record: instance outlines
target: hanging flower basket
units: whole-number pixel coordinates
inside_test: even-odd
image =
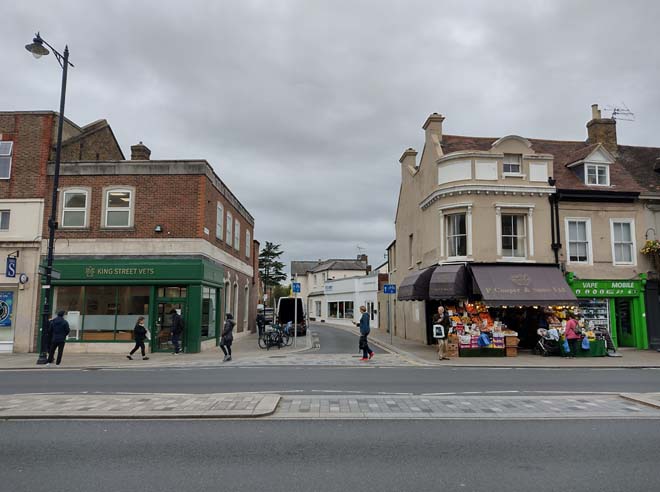
[[[651,263],[653,268],[656,272],[660,272],[660,240],[646,240],[645,245],[641,248],[640,252],[648,257]]]

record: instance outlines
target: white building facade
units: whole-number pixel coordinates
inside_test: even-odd
[[[338,324],[351,325],[359,321],[361,314],[359,310],[360,306],[365,306],[370,317],[370,327],[376,330],[379,326],[379,313],[378,300],[379,282],[378,271],[366,276],[356,276],[335,280],[330,280],[325,283],[323,294],[309,297],[311,308],[310,317],[314,317],[316,321]]]

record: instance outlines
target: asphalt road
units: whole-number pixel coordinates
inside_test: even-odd
[[[125,490],[156,491],[170,490],[185,491],[403,491],[435,490],[452,491],[590,491],[607,492],[660,490],[660,476],[657,472],[657,445],[660,440],[660,428],[655,421],[591,421],[512,422],[506,421],[455,422],[443,421],[291,421],[52,422],[0,422],[0,489],[15,492],[90,490],[97,492]]]
[[[225,392],[292,391],[311,393],[320,391],[378,393],[452,393],[514,391],[533,392],[660,392],[660,370],[628,369],[604,370],[590,369],[508,369],[436,368],[403,367],[399,368],[360,367],[275,366],[271,367],[238,367],[225,366],[209,368],[111,370],[66,370],[62,369],[0,372],[0,394],[54,392],[151,392],[202,393]]]
[[[321,323],[312,323],[310,326],[311,331],[318,332],[321,346],[320,350],[317,350],[316,353],[327,354],[357,354],[361,353],[358,348],[359,337],[347,331]],[[371,343],[370,346],[375,353],[386,353],[383,350]]]

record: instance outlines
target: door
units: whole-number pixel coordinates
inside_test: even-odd
[[[13,348],[16,300],[16,291],[8,289],[0,289],[0,352],[12,352]]]
[[[171,312],[173,309],[177,311],[185,321],[185,302],[158,302],[156,315],[152,329],[152,352],[168,352],[173,351],[173,347],[171,339],[172,316]],[[185,349],[185,328],[184,333],[181,343],[183,349]]]
[[[619,347],[635,347],[635,340],[632,323],[631,300],[623,298],[619,298],[615,300],[616,308],[616,321],[617,339]]]

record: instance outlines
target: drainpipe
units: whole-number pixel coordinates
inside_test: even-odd
[[[551,243],[551,248],[553,251],[556,265],[559,265],[559,251],[561,247],[560,238],[558,204],[559,197],[556,192],[549,196],[550,209]],[[549,186],[555,186],[556,182],[555,178],[549,177],[548,182]]]

